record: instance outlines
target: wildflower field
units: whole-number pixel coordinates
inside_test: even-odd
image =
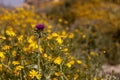
[[[92,3],[86,3],[90,5],[85,4],[80,10],[84,12],[84,13],[79,14],[79,9],[75,12],[74,10],[74,14],[65,14],[64,16],[60,14],[57,11],[53,13],[53,11],[46,12],[46,14],[42,12],[36,11],[35,7],[30,7],[29,9],[23,8],[17,8],[13,10],[2,8],[0,8],[0,64],[0,80],[120,80],[119,77],[115,76],[114,73],[109,74],[105,73],[103,69],[101,67],[103,63],[116,64],[118,64],[120,60],[119,59],[120,55],[119,48],[120,50],[119,33],[120,21],[112,22],[115,20],[119,20],[120,17],[117,13],[113,14],[111,13],[113,12],[109,12],[111,19],[106,18],[105,12],[101,10],[100,13],[94,12],[95,16],[91,16],[91,10],[87,8],[91,8],[95,6],[97,7],[97,5],[93,5],[93,3],[98,3],[99,0],[94,0],[92,1],[97,1]],[[102,23],[93,25],[94,21],[99,19],[103,22]],[[89,21],[90,20],[94,20],[93,23],[88,25]],[[105,4],[100,3],[99,6],[101,5],[105,8]],[[73,11],[76,7],[77,6],[73,5],[72,4]],[[114,7],[118,7],[114,5],[110,5],[110,8]],[[83,16],[87,16],[88,17],[84,19],[83,18]],[[77,23],[77,19],[78,21],[79,19],[81,23]],[[110,21],[111,23],[109,24],[109,19]],[[72,23],[76,23],[74,24],[72,26]],[[107,26],[105,27],[100,27],[102,26]],[[64,10],[66,9],[64,6]],[[80,20],[82,18],[83,20]],[[73,15],[75,14],[76,16]]]

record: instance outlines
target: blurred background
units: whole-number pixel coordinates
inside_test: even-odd
[[[67,27],[69,28],[68,32],[69,31],[77,32],[77,30],[85,34],[81,34],[84,39],[81,39],[81,36],[79,35],[78,34],[74,41],[77,43],[75,47],[76,49],[77,47],[77,51],[81,51],[83,50],[89,53],[89,51],[93,50],[95,51],[99,51],[104,54],[103,63],[111,66],[115,66],[120,64],[120,0],[0,0],[0,7],[3,7],[9,10],[14,10],[14,9],[19,7],[23,7],[28,10],[30,9],[34,6],[35,13],[43,16],[47,21],[55,26],[61,25],[63,28]]]

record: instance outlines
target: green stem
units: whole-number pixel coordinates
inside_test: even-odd
[[[64,80],[63,78],[64,76],[65,80],[68,80],[69,80],[64,73],[62,69],[62,65],[60,65],[60,69],[62,73],[63,77],[62,77],[61,76],[62,80]]]
[[[3,63],[1,64],[9,70],[12,71],[12,69],[8,66]]]
[[[40,56],[41,58],[40,52],[39,48],[40,50],[40,37],[38,40],[38,57],[37,55],[38,59],[38,66],[39,74],[41,72],[40,61]]]
[[[20,80],[22,80],[22,73],[20,71]]]
[[[27,75],[25,71],[23,70],[24,75],[26,76]],[[24,78],[26,80],[27,80],[25,76]]]

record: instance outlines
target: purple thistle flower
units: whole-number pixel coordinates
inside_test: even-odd
[[[38,30],[43,30],[45,28],[44,24],[37,24],[36,27]]]

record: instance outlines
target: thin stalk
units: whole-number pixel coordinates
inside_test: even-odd
[[[64,80],[63,77],[66,79],[67,80],[69,80],[64,73],[62,69],[62,65],[60,65],[60,69],[61,71],[63,76],[62,78],[61,76],[62,80]]]
[[[2,65],[11,71],[13,70],[8,66],[3,63],[2,64]]]
[[[20,80],[23,80],[22,77],[21,71],[20,73]]]
[[[40,37],[38,40],[38,57],[37,55],[38,59],[38,66],[39,74],[41,72],[40,61],[40,56],[41,58],[40,52],[39,48],[40,50]]]
[[[23,70],[24,75],[26,76],[26,72]],[[27,80],[25,76],[24,78],[26,80]]]

